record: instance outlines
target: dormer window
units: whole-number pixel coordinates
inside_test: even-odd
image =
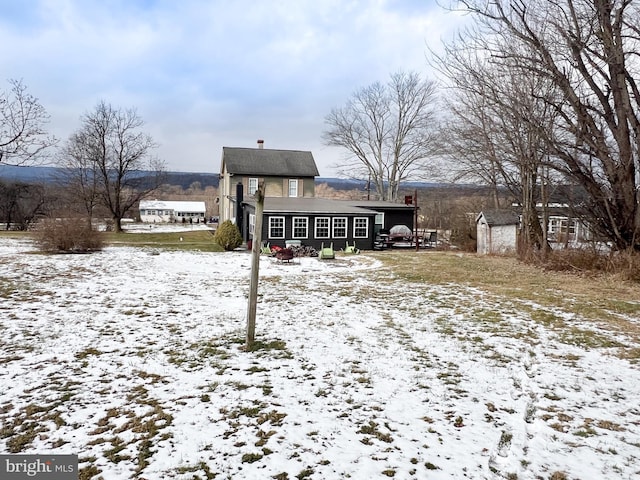
[[[288,186],[288,196],[291,197],[298,197],[298,180],[296,179],[289,179]]]

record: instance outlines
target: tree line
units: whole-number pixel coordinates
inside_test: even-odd
[[[444,7],[464,12],[471,21],[451,40],[444,43],[440,53],[427,52],[439,81],[411,72],[393,72],[387,82],[378,82],[356,89],[343,106],[332,108],[325,118],[324,143],[340,147],[346,156],[341,166],[345,176],[367,181],[375,198],[397,202],[402,185],[409,180],[432,179],[436,171],[453,181],[471,181],[488,186],[493,193],[484,206],[496,208],[505,206],[505,189],[521,213],[524,246],[545,252],[550,248],[547,236],[548,206],[555,190],[580,191],[579,201],[567,200],[573,217],[581,219],[617,250],[640,250],[640,170],[640,58],[640,12],[637,0],[461,0]],[[97,208],[109,213],[118,231],[121,217],[163,180],[164,164],[152,155],[156,143],[142,131],[143,123],[137,113],[99,102],[94,110],[82,116],[80,128],[58,149],[57,161],[67,169],[68,203],[90,220]],[[0,93],[0,162],[19,164],[39,158],[58,141],[48,136],[43,127],[49,119],[37,100],[28,94],[21,82],[11,81],[11,91]],[[155,174],[143,179],[139,173],[144,170]]]

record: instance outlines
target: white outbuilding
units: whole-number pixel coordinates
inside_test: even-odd
[[[480,213],[476,218],[477,234],[477,254],[502,254],[515,251],[517,244],[517,229],[519,221],[519,216],[514,212],[510,210],[488,210]]]
[[[175,201],[153,200],[141,200],[139,206],[140,218],[141,222],[152,223],[181,223],[188,222],[193,223],[197,222],[200,223],[205,221],[206,206],[204,201]]]

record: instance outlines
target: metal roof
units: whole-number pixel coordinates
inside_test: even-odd
[[[335,200],[311,197],[266,197],[264,204],[264,212],[270,214],[330,214],[334,215],[338,214],[353,215],[372,215],[377,212],[364,208],[351,205],[346,202]],[[255,199],[249,198],[244,202],[255,207]]]
[[[477,217],[476,221],[483,217],[488,225],[492,226],[509,225],[514,225],[518,224],[519,220],[519,216],[514,211],[510,210],[483,210]]]
[[[179,212],[184,212],[203,213],[206,211],[205,202],[201,201],[174,201],[152,200],[141,200],[139,206],[139,210],[146,210],[150,209],[161,210],[171,210]]]
[[[251,148],[223,147],[222,165],[226,167],[226,171],[231,174],[263,176],[277,176],[314,177],[320,175],[311,151],[282,150]]]
[[[338,200],[354,206],[365,208],[379,209],[390,210],[394,209],[401,210],[413,210],[415,206],[401,203],[387,201],[373,200],[368,200],[365,199],[361,200]]]

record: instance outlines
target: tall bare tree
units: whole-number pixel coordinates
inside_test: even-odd
[[[92,112],[85,114],[82,118],[82,127],[69,138],[62,161],[67,165],[70,175],[70,183],[78,188],[77,193],[89,216],[97,200],[109,211],[113,219],[115,231],[122,231],[121,220],[137,205],[139,201],[159,186],[164,178],[164,164],[150,154],[156,145],[150,136],[140,130],[144,123],[135,110],[117,109],[101,100]]]
[[[79,131],[72,134],[61,151],[59,162],[61,168],[60,180],[66,193],[67,205],[73,212],[81,214],[87,221],[89,228],[93,227],[92,222],[96,208],[101,205],[101,180],[98,168],[98,163],[91,156],[87,155],[86,147],[90,140],[86,138],[86,132]]]
[[[435,82],[423,79],[416,73],[399,72],[391,75],[390,81],[386,84],[376,82],[355,92],[344,107],[333,109],[325,119],[327,129],[322,136],[326,145],[343,147],[347,152],[348,160],[340,170],[349,175],[371,180],[379,199],[397,201],[398,190],[402,182],[418,174],[425,172],[427,159],[434,154],[435,110],[436,91]]]
[[[468,177],[479,179],[493,188],[494,206],[498,208],[499,188],[507,188],[520,205],[522,218],[522,239],[527,249],[531,248],[547,250],[546,225],[542,226],[536,205],[543,203],[542,179],[548,159],[545,137],[540,131],[552,128],[555,114],[541,98],[547,99],[555,94],[554,88],[538,77],[522,75],[521,71],[511,69],[509,65],[501,64],[499,59],[489,58],[482,54],[483,39],[474,38],[474,49],[470,49],[467,39],[446,46],[444,55],[436,57],[436,65],[448,78],[451,92],[447,95],[450,117],[444,127],[442,137],[446,139],[445,150],[453,161],[453,168],[461,178]]]
[[[41,159],[47,149],[57,143],[55,137],[48,135],[43,127],[49,122],[49,117],[44,108],[35,97],[28,93],[22,82],[18,80],[10,80],[11,89],[7,91],[0,91],[0,164],[23,165]]]
[[[554,168],[584,188],[589,196],[584,207],[589,213],[591,223],[618,249],[640,249],[640,187],[639,183],[640,153],[640,63],[637,58],[640,47],[640,5],[632,0],[462,0],[458,3],[477,18],[476,38],[481,34],[486,40],[486,54],[524,75],[542,78],[557,90],[558,95],[542,99],[555,113],[554,129],[541,129]]]

